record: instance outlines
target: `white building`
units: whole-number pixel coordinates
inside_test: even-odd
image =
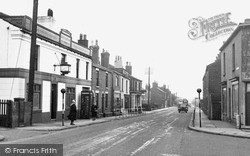
[[[114,69],[116,72],[114,73],[116,76],[115,80],[116,84],[114,88],[114,97],[115,97],[114,101],[116,101],[118,100],[118,96],[120,93],[120,101],[115,103],[115,105],[118,103],[120,104],[121,111],[124,113],[128,112],[128,111],[130,107],[130,79],[129,74],[123,67],[122,63],[122,59],[120,56],[116,56],[115,61]]]
[[[42,18],[39,21],[45,26],[38,24],[37,29],[37,38],[36,45],[37,49],[35,55],[35,70],[33,108],[33,122],[46,122],[54,119],[61,120],[62,104],[62,96],[61,89],[65,87],[66,91],[65,102],[66,116],[72,99],[76,100],[78,110],[82,110],[81,103],[81,90],[91,90],[91,74],[92,60],[85,35],[83,40],[82,34],[77,42],[72,41],[71,33],[67,30],[63,29],[59,32],[55,32],[46,26],[50,25],[45,22],[41,22]],[[0,99],[6,99],[23,98],[27,102],[28,92],[29,70],[30,54],[32,19],[27,16],[10,16],[0,13],[0,64]],[[59,65],[66,62],[71,65],[71,70],[69,74],[61,75],[60,69]]]

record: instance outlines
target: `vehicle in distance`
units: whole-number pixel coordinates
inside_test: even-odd
[[[187,113],[188,109],[188,100],[186,99],[181,99],[180,101],[179,99],[178,106],[178,112],[181,113],[179,112],[183,111]]]

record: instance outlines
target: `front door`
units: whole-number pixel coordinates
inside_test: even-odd
[[[51,119],[56,119],[57,109],[57,84],[52,84],[51,89]]]
[[[250,126],[250,83],[247,84],[246,95],[246,102],[245,106],[246,110],[246,126]]]

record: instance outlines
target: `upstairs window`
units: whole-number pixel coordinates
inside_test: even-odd
[[[99,70],[96,70],[96,86],[99,86]]]
[[[223,76],[227,75],[226,74],[226,60],[225,51],[223,54]]]
[[[236,67],[235,62],[235,42],[232,46],[232,70],[234,73],[235,69],[235,65]]]

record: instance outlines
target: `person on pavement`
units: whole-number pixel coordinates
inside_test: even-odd
[[[97,112],[98,108],[96,104],[93,104],[91,108],[92,118],[94,121],[97,117]]]
[[[71,121],[70,125],[75,125],[74,122],[75,119],[76,121],[76,114],[77,116],[76,107],[75,100],[72,100],[72,102],[70,106],[70,111],[68,117],[69,121],[70,119]]]

